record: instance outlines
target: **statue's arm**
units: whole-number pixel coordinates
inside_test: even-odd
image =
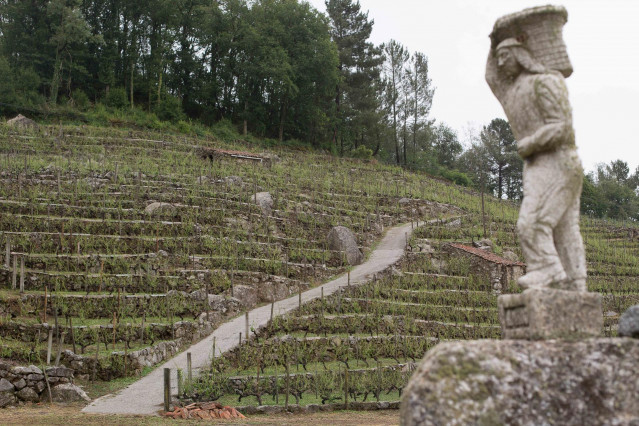
[[[534,88],[534,93],[536,104],[542,115],[544,124],[535,131],[532,135],[522,138],[518,143],[518,153],[524,158],[539,152],[548,151],[557,147],[569,139],[569,135],[572,129],[570,115],[570,111],[566,109],[567,101],[567,91],[564,84],[552,84],[557,82],[552,80],[561,77],[549,76],[543,76],[535,81]]]

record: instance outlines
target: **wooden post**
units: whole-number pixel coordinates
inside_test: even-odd
[[[13,257],[13,264],[12,283],[12,290],[15,290],[17,287],[17,255],[14,254]]]
[[[171,398],[170,371],[170,368],[164,368],[164,411],[167,412],[170,410]]]
[[[96,381],[97,371],[98,362],[99,350],[100,340],[99,327],[96,332],[96,339],[95,346],[96,348],[94,362],[92,374],[92,381]]]
[[[8,270],[10,267],[10,260],[11,244],[9,239],[8,237],[6,241],[5,254],[5,266]]]
[[[344,371],[344,397],[345,409],[348,409],[348,368],[345,368]]]
[[[302,300],[302,294],[301,287],[298,294],[298,307],[301,312]]]
[[[289,400],[290,386],[290,379],[289,370],[288,359],[285,364],[285,371],[286,375],[285,382],[286,386],[285,405],[285,410],[288,411]]]
[[[45,286],[44,301],[43,321],[43,323],[46,323],[47,321],[47,310],[48,292],[48,286]]]
[[[71,339],[73,351],[74,353],[78,353],[76,351],[76,344],[74,334],[74,330],[72,322],[72,317],[69,317],[69,326],[71,335]]]
[[[49,329],[48,333],[47,350],[47,365],[50,365],[53,337],[53,330],[50,326]]]
[[[62,349],[62,348],[64,344],[65,334],[67,334],[63,332],[58,343],[57,355],[56,356],[55,365],[56,367],[59,366]]]
[[[145,319],[146,312],[144,312],[142,317],[142,321],[140,331],[140,343],[143,344],[144,340]]]
[[[271,303],[270,317],[270,321],[272,322],[274,317],[274,302]]]
[[[248,340],[249,338],[249,311],[245,312],[245,339]]]
[[[116,314],[117,313],[113,312],[113,350],[115,350],[116,338]]]
[[[231,286],[231,297],[234,297],[234,281],[233,283],[234,275],[234,271],[232,267],[231,272],[231,276],[230,280]]]
[[[350,269],[347,273],[347,285],[349,286],[351,285],[350,274]]]
[[[25,289],[24,288],[24,274],[25,276],[24,269],[24,258],[25,257],[21,256],[21,262],[20,281],[20,293],[23,294]]]
[[[239,341],[238,346],[240,346],[242,342],[242,334],[240,331],[239,336]]]
[[[191,352],[187,352],[187,375],[188,385],[190,386],[192,382],[192,361]]]
[[[178,398],[180,398],[183,394],[183,376],[182,371],[179,367],[177,370],[177,380]]]
[[[213,339],[213,349],[212,347],[213,357],[217,356],[216,355],[216,336],[214,336]]]

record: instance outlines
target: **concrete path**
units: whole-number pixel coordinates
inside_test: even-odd
[[[213,338],[216,337],[216,356],[237,346],[240,332],[245,333],[245,317],[242,315],[221,325],[211,335],[182,352],[170,360],[154,369],[151,373],[117,393],[104,396],[94,401],[82,410],[88,413],[119,414],[142,414],[153,415],[163,408],[163,368],[171,368],[171,380],[174,396],[177,392],[177,367],[186,372],[187,360],[186,353],[191,351],[194,374],[201,368],[206,368],[210,363]],[[367,261],[351,270],[351,285],[360,284],[372,279],[373,274],[381,271],[401,258],[405,249],[406,238],[411,232],[411,223],[389,229],[384,237]],[[345,274],[338,278],[302,293],[302,304],[320,297],[322,286],[324,289],[324,296],[328,296],[347,284],[347,275]],[[270,320],[271,304],[250,310],[249,315],[250,327],[258,328]],[[296,308],[299,302],[298,295],[276,302],[274,306],[274,315],[282,315]]]

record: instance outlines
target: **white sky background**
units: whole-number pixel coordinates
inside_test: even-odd
[[[586,171],[594,170],[597,163],[621,159],[628,163],[632,173],[639,164],[639,0],[564,0],[553,4],[564,5],[568,11],[568,21],[564,28],[564,37],[575,72],[567,80],[572,106],[577,145]],[[361,9],[375,22],[371,39],[372,43],[379,44],[394,39],[406,46],[410,52],[420,51],[428,56],[430,77],[436,89],[430,117],[443,122],[457,130],[460,141],[466,142],[469,127],[479,130],[496,117],[505,118],[502,108],[484,80],[485,64],[490,44],[488,36],[496,19],[502,16],[528,7],[549,4],[550,0],[360,0]],[[325,12],[324,0],[306,0],[320,11]]]

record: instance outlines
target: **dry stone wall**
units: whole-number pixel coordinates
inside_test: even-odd
[[[70,402],[76,400],[88,398],[82,390],[73,385],[74,371],[63,366],[46,368],[45,372],[33,365],[27,367],[21,366],[14,366],[5,362],[0,362],[0,404],[2,408],[22,402],[33,402],[48,401],[50,387],[52,400],[59,402]]]

